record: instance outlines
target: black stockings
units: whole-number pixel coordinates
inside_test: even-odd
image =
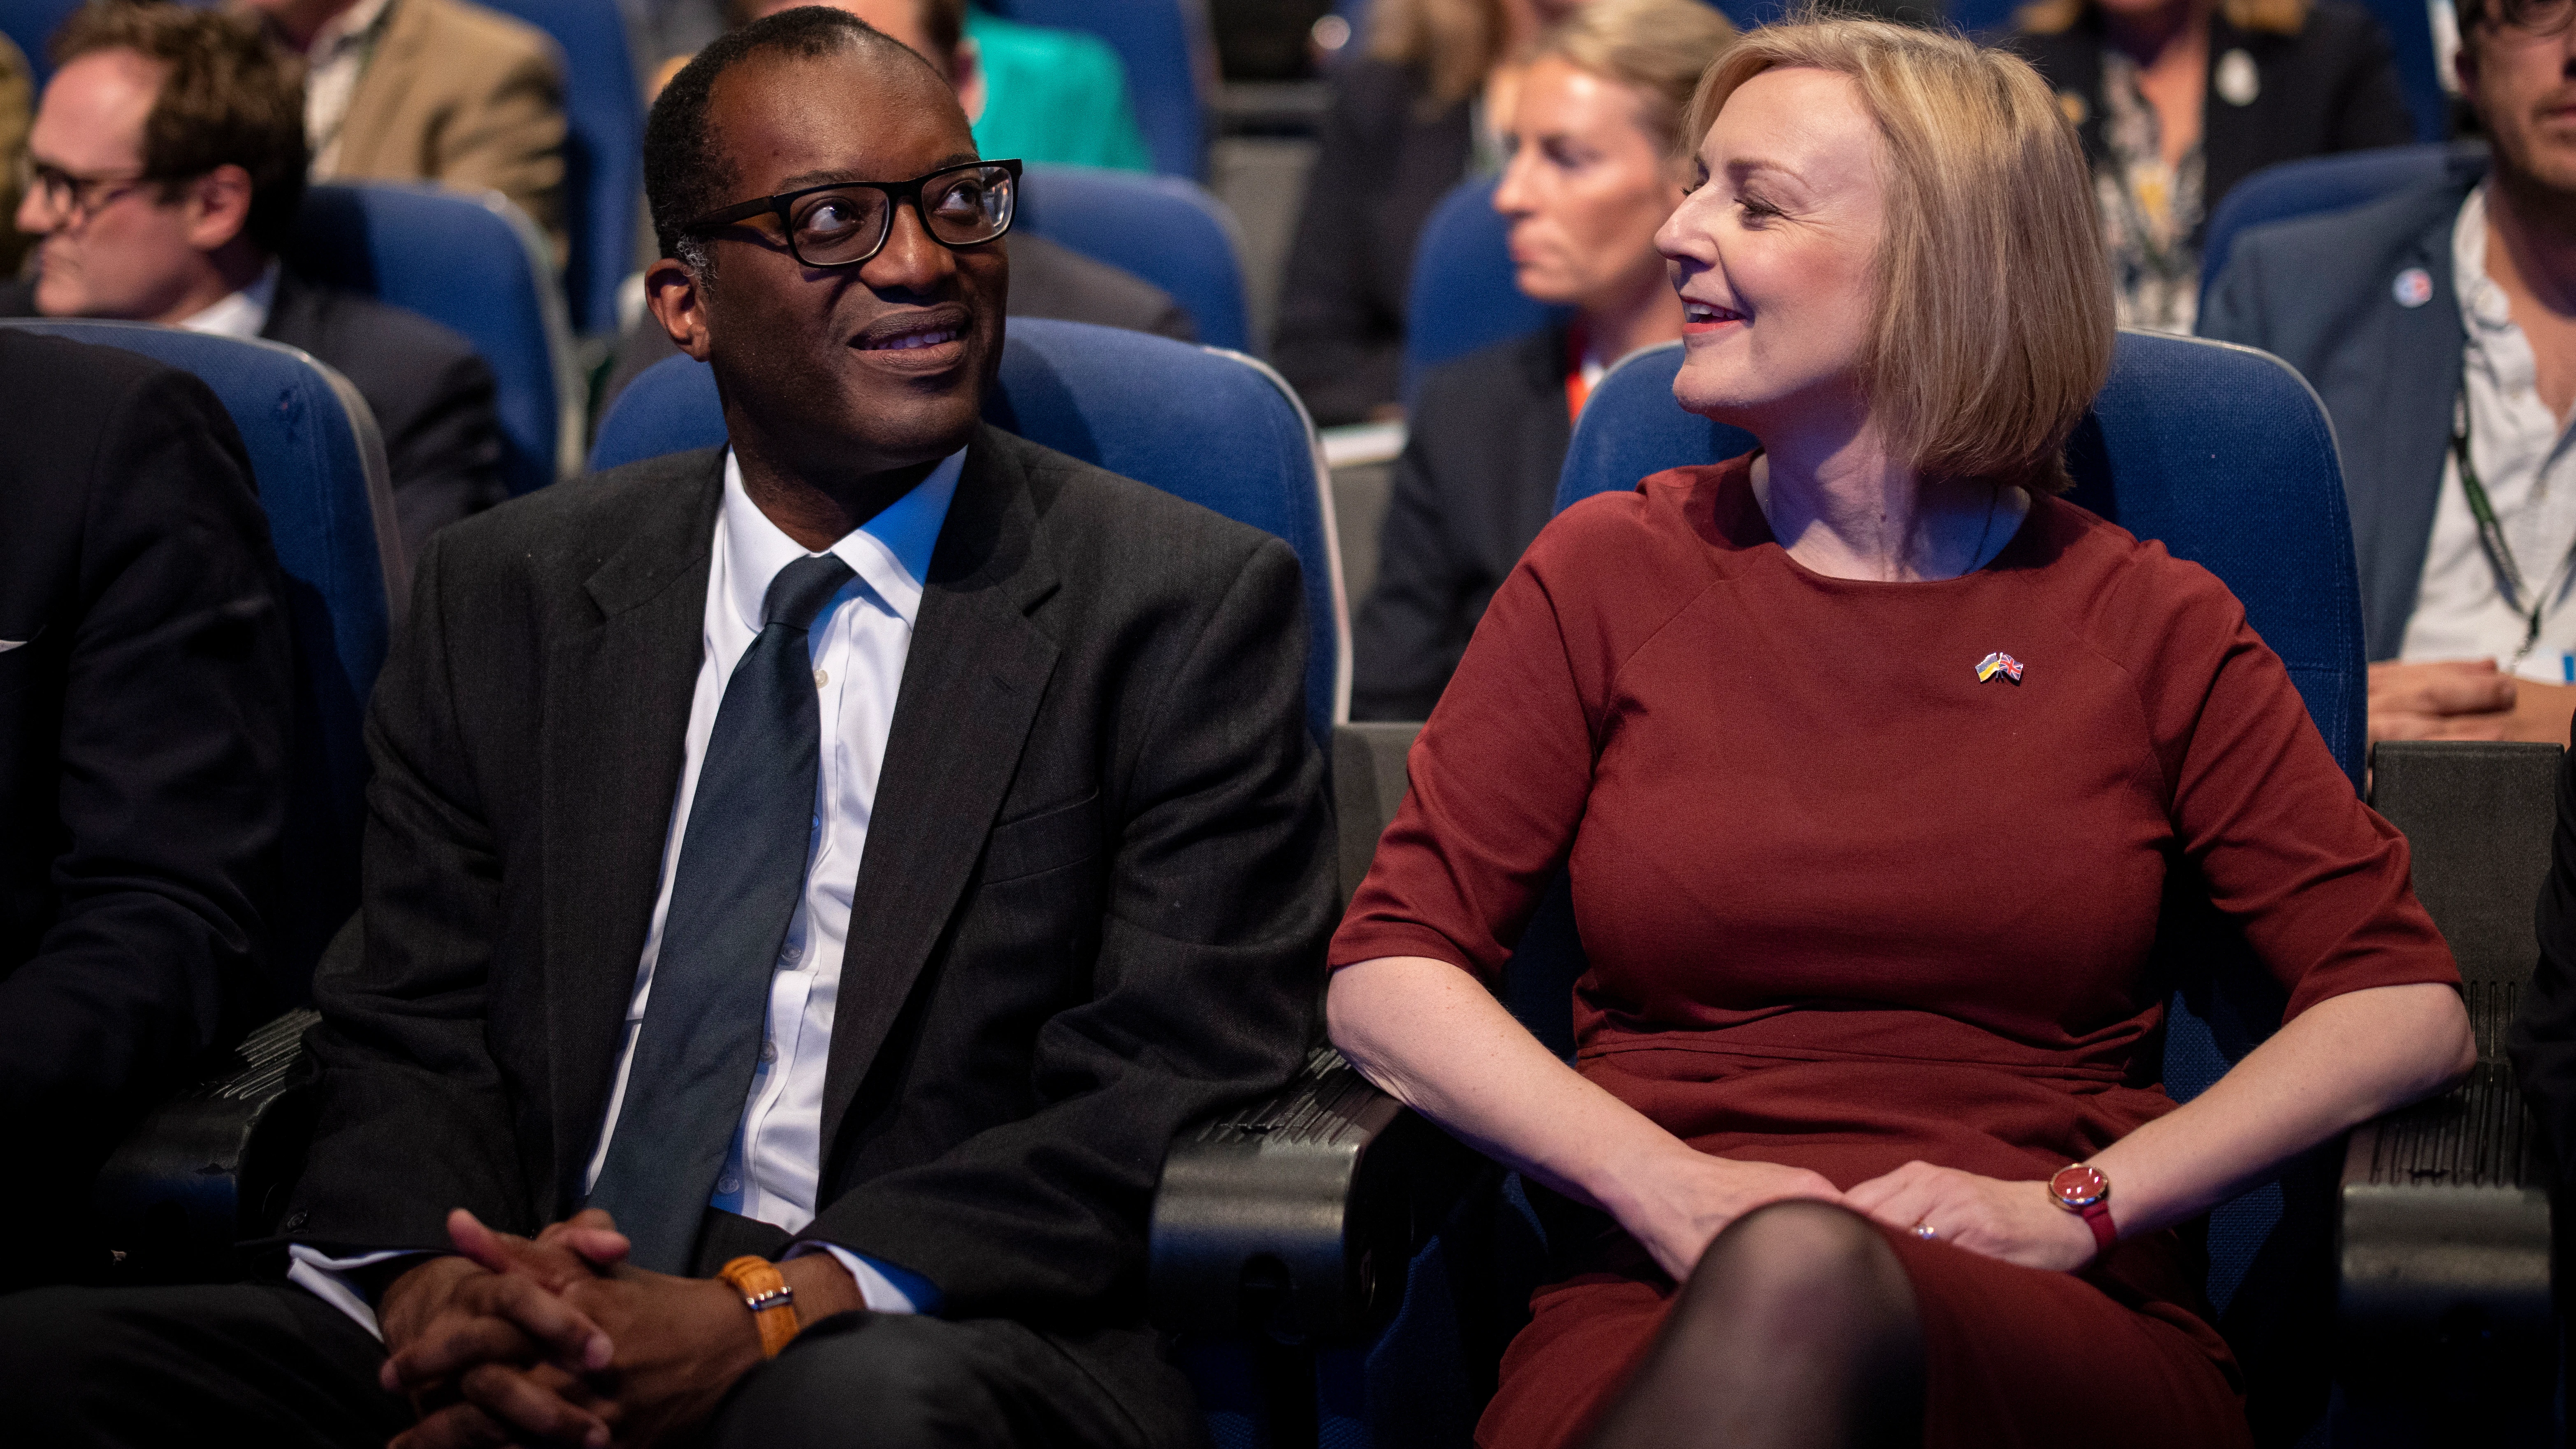
[[[1914,1292],[1894,1252],[1868,1220],[1830,1203],[1790,1200],[1760,1208],[1735,1221],[1711,1243],[1635,1375],[1597,1430],[1590,1449],[1873,1449],[1920,1444],[1924,1401],[1923,1346]]]

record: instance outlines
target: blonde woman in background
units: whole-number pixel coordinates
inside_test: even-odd
[[[2287,674],[2216,578],[2064,501],[2063,444],[2109,372],[2114,328],[2082,156],[2047,87],[2021,61],[1950,36],[1840,19],[1751,31],[1709,72],[1691,112],[1697,187],[1657,236],[1687,313],[1678,401],[1760,440],[1752,455],[1667,471],[1559,515],[1503,585],[1409,757],[1411,787],[1331,947],[1331,1038],[1364,1073],[1450,1132],[1598,1216],[1507,1352],[1478,1436],[1487,1449],[1892,1446],[2250,1446],[2235,1370],[2180,1228],[2337,1132],[2444,1087],[2476,1060],[2452,956],[2410,890],[2405,840],[2355,798]],[[2169,871],[2231,918],[2289,996],[2282,1028],[2186,1106],[2151,1085],[2167,986],[2149,960]],[[1486,988],[1561,868],[1591,967],[1573,989],[1576,1063],[1558,1060]]]
[[[1541,36],[1523,56],[1494,207],[1511,219],[1510,243],[1519,290],[1538,301],[1573,307],[1574,319],[1443,364],[1421,377],[1380,543],[1376,581],[1355,622],[1354,717],[1422,720],[1437,700],[1488,600],[1549,517],[1574,418],[1604,368],[1635,349],[1680,339],[1683,315],[1653,236],[1683,197],[1688,162],[1679,156],[1681,124],[1700,76],[1736,33],[1722,15],[1700,0],[1596,0]]]
[[[2321,154],[2410,143],[2415,137],[2386,35],[2370,13],[2343,0],[2040,0],[2020,10],[2018,49],[2049,83],[2085,145],[2122,325],[2188,334],[2195,322],[2205,221],[2230,188],[2262,167]]]

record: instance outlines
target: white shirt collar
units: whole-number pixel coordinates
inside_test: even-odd
[[[260,275],[249,284],[176,324],[183,329],[240,338],[256,338],[262,334],[272,308],[281,265],[273,258]]]
[[[2487,184],[2472,189],[2458,214],[2452,240],[2454,285],[2465,327],[2473,337],[2499,332],[2512,326],[2509,300],[2484,270],[2488,239],[2487,208]]]
[[[963,469],[963,448],[940,462],[919,484],[831,546],[829,551],[850,567],[868,596],[910,627],[916,622],[929,562]],[[763,602],[770,582],[785,567],[808,552],[772,522],[746,495],[737,457],[728,449],[725,457],[722,514],[727,583],[737,620],[753,635],[760,633]]]
[[[318,28],[306,53],[311,58],[325,57],[365,36],[383,17],[392,0],[359,0],[350,9],[326,22]]]

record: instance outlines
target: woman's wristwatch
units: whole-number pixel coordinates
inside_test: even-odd
[[[2096,1167],[2079,1163],[2060,1170],[2047,1182],[2051,1199],[2060,1208],[2083,1218],[2093,1234],[2097,1245],[2096,1257],[2110,1249],[2118,1240],[2108,1204],[2111,1188],[2108,1180]]]
[[[775,1358],[801,1330],[801,1320],[794,1306],[794,1295],[776,1265],[758,1256],[743,1256],[727,1262],[717,1275],[736,1289],[752,1312],[765,1358]]]

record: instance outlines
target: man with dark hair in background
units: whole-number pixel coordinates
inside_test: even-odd
[[[2491,160],[2456,160],[2441,181],[2347,211],[2253,228],[2239,238],[2201,313],[2201,335],[2263,348],[2288,361],[2319,390],[2338,436],[2365,611],[2371,738],[2567,740],[2576,703],[2576,314],[2576,0],[2459,0],[2458,79],[2491,144]]]
[[[102,0],[74,13],[55,38],[56,70],[44,93],[29,140],[29,188],[17,211],[20,229],[40,237],[37,275],[0,286],[0,315],[117,318],[272,340],[300,348],[349,377],[383,433],[403,542],[416,552],[432,531],[504,497],[493,375],[463,337],[416,314],[301,279],[279,261],[304,190],[306,162],[302,93],[290,61],[275,53],[251,19],[218,11]]]
[[[1011,260],[1009,315],[1084,322],[1160,334],[1188,343],[1197,339],[1190,315],[1167,293],[1128,272],[1024,231],[1006,241]],[[959,93],[960,104],[971,111],[981,86],[970,43],[963,39],[964,0],[823,0],[854,15],[924,57]],[[621,338],[602,406],[644,369],[676,353],[666,334],[646,315]],[[813,0],[729,0],[725,13],[740,23],[749,22]]]
[[[1192,1394],[1144,1316],[1147,1221],[1161,1162],[1177,1130],[1284,1084],[1305,1052],[1336,892],[1320,755],[1305,723],[1303,596],[1296,556],[1281,540],[982,424],[1003,344],[1014,164],[981,160],[945,81],[917,55],[843,12],[809,6],[756,22],[708,46],[655,104],[644,161],[661,258],[645,277],[656,321],[715,374],[730,443],[543,489],[441,533],[420,561],[410,613],[374,693],[362,952],[335,950],[315,976],[318,1128],[286,1217],[293,1283],[28,1294],[0,1300],[0,1424],[45,1444],[312,1444],[663,1443],[1175,1449],[1204,1442]]]
[[[33,1282],[81,1279],[104,1267],[105,1254],[82,1229],[91,1176],[113,1145],[201,1056],[271,1009],[268,950],[286,792],[292,685],[288,625],[265,521],[236,428],[201,381],[135,354],[0,327],[0,698],[0,1174],[0,1293]]]

